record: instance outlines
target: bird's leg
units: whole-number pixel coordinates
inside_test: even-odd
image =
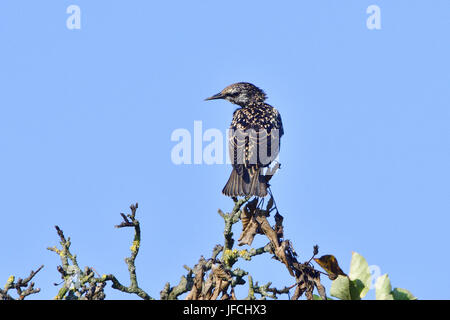
[[[268,186],[268,190],[270,195],[273,200],[274,207],[273,208],[274,210],[275,208],[278,213],[278,210],[275,199],[271,190],[270,186]]]
[[[263,207],[265,198],[260,198],[260,199],[256,208],[258,209],[262,209]]]

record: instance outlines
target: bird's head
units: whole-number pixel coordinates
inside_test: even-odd
[[[264,91],[250,83],[243,82],[239,82],[228,86],[219,93],[210,97],[204,100],[225,99],[232,103],[244,107],[251,104],[263,102],[267,97]]]

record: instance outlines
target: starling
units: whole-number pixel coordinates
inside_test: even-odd
[[[276,109],[265,102],[267,97],[264,91],[250,83],[240,82],[228,86],[219,93],[205,100],[224,99],[240,107],[234,111],[229,131],[228,142],[229,153],[233,168],[228,181],[221,192],[227,196],[233,197],[242,196],[252,196],[263,197],[267,195],[268,184],[262,170],[270,165],[277,156],[279,151],[280,139],[283,134],[283,128],[280,114]]]

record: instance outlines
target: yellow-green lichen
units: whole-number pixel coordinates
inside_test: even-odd
[[[140,244],[140,241],[136,240],[134,240],[132,246],[131,245],[130,249],[132,252],[136,252],[139,248]]]
[[[232,250],[230,249],[226,249],[223,254],[223,261],[227,264],[229,265],[233,265],[236,261],[239,256],[239,251],[236,249]]]
[[[244,250],[240,250],[239,252],[239,256],[245,259],[246,260],[251,260],[251,258],[249,253],[245,248]]]
[[[7,281],[4,288],[7,290],[12,285],[10,284],[14,283],[15,279],[14,275],[11,275],[7,280]]]

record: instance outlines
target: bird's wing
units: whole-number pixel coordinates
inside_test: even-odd
[[[254,168],[267,167],[279,154],[280,130],[276,129],[269,130],[261,128],[257,129],[250,128],[246,130],[240,129],[230,129],[229,134],[229,155],[234,168],[241,174],[244,167],[247,168]]]
[[[245,130],[241,129],[237,129],[232,127],[229,131],[229,135],[228,139],[229,143],[228,146],[229,154],[233,167],[235,168],[239,175],[242,175],[243,173],[244,166],[246,162],[246,145],[247,140],[245,136]]]

